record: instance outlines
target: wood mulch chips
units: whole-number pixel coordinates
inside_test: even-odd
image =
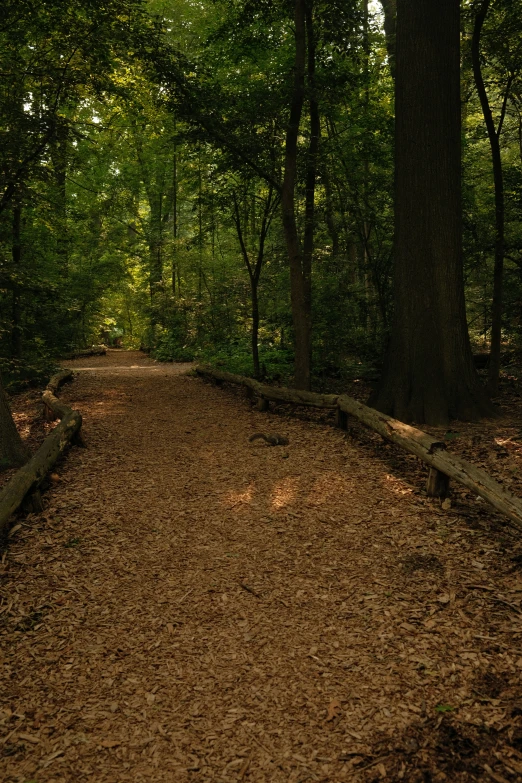
[[[238,389],[215,387],[187,374],[188,365],[159,365],[141,354],[112,351],[108,355],[69,362],[79,375],[60,397],[84,416],[85,449],[73,448],[56,471],[44,499],[45,512],[19,518],[0,564],[0,781],[7,783],[224,782],[303,783],[307,781],[522,781],[522,576],[519,534],[482,502],[457,492],[450,506],[424,498],[417,474],[425,469],[372,436],[335,430],[328,414],[279,407],[268,413],[256,412]],[[254,432],[276,432],[289,438],[286,448],[248,440]]]

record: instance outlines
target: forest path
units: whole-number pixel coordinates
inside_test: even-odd
[[[79,376],[60,396],[83,413],[87,449],[71,449],[45,499],[46,511],[23,524],[10,547],[0,615],[0,630],[7,680],[3,680],[0,780],[81,783],[220,781],[232,782],[422,780],[414,770],[440,766],[432,780],[480,780],[483,758],[474,777],[444,776],[460,753],[452,738],[463,739],[436,705],[458,706],[462,729],[478,721],[502,722],[502,707],[494,700],[476,701],[473,691],[496,655],[496,673],[507,688],[514,660],[491,648],[491,609],[503,623],[510,610],[487,602],[488,576],[496,561],[476,544],[476,533],[434,505],[424,505],[407,484],[340,431],[314,422],[253,411],[246,399],[184,374],[188,366],[160,365],[138,353],[111,352],[106,356],[69,362]],[[273,448],[247,440],[257,430],[288,435],[290,446]],[[434,738],[425,751],[413,754],[423,736]],[[475,759],[467,744],[463,751],[469,766]],[[471,590],[470,583],[486,585],[486,590]]]

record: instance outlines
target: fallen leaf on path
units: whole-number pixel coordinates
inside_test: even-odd
[[[327,717],[326,720],[331,721],[337,717],[341,713],[342,709],[341,704],[338,699],[333,699],[330,703],[328,707]]]
[[[107,748],[113,748],[118,746],[122,743],[121,742],[117,740],[112,740],[106,739],[108,740],[103,740],[100,744],[102,747]]]

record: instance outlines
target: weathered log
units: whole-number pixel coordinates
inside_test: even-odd
[[[211,379],[250,387],[256,396],[271,401],[296,404],[314,407],[335,409],[337,401],[337,395],[326,395],[285,387],[273,387],[250,378],[218,370],[197,367],[195,372],[202,377],[206,377]]]
[[[507,516],[518,528],[522,529],[522,501],[505,489],[486,472],[446,450],[446,444],[417,429],[366,406],[347,396],[342,395],[337,399],[341,410],[354,417],[387,439],[397,444],[440,472],[462,484],[486,500],[493,506]]]
[[[486,500],[494,507],[509,518],[517,528],[522,529],[522,501],[507,490],[484,471],[447,451],[445,443],[440,441],[424,432],[392,418],[347,396],[324,395],[287,388],[270,387],[255,380],[223,371],[196,367],[196,372],[201,376],[250,387],[261,400],[271,400],[324,408],[337,408],[336,419],[339,426],[346,427],[346,416],[352,416],[377,433],[415,455],[434,470],[428,482],[428,492],[442,496],[447,493],[450,477]]]
[[[0,493],[0,534],[4,533],[7,528],[10,517],[14,514],[21,505],[27,495],[37,490],[47,474],[80,428],[82,423],[82,419],[79,411],[70,411],[53,430],[47,437],[42,445],[28,463],[20,469],[16,473]]]
[[[56,398],[53,392],[58,390],[65,382],[73,377],[72,370],[66,370],[58,373],[52,377],[42,397],[46,410],[51,411],[54,418],[61,418],[60,422],[47,437],[33,457],[21,468],[17,472],[0,492],[0,538],[3,538],[8,528],[10,518],[24,503],[28,497],[33,510],[38,509],[41,504],[38,489],[49,471],[70,443],[76,439],[81,438],[80,431],[82,420],[80,413],[71,409]]]
[[[42,399],[47,410],[51,413],[45,416],[47,420],[52,420],[64,418],[71,410],[69,407],[59,401],[51,391],[47,390],[42,394]]]
[[[93,356],[97,356],[106,355],[107,351],[106,347],[103,344],[98,346],[91,346],[90,348],[77,350],[70,353],[65,357],[68,359],[73,359]]]
[[[45,389],[51,391],[54,395],[67,382],[73,379],[74,375],[73,370],[69,369],[64,369],[52,376]]]
[[[56,398],[55,394],[63,385],[74,377],[73,371],[69,369],[63,370],[53,376],[47,385],[46,390],[42,393],[42,398],[45,408],[45,416],[46,420],[53,420],[64,417],[71,412],[70,408],[62,403]]]

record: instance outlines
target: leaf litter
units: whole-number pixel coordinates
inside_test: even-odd
[[[61,396],[83,414],[86,449],[72,449],[44,497],[45,511],[22,519],[0,564],[0,755],[0,780],[7,782],[228,781],[303,783],[307,781],[516,781],[522,773],[522,574],[513,557],[519,542],[494,512],[459,501],[446,510],[421,495],[414,472],[390,470],[390,448],[375,454],[376,441],[334,429],[323,416],[295,414],[285,405],[268,413],[256,412],[237,390],[220,390],[186,374],[187,365],[158,365],[141,354],[110,351],[107,356],[69,362],[79,375]],[[290,441],[284,451],[248,443],[250,434],[280,430]]]

